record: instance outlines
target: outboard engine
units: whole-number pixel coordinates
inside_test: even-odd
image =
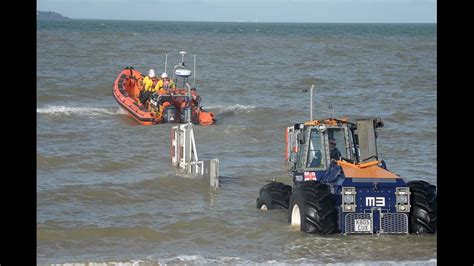
[[[156,92],[151,95],[149,103],[152,111],[156,112],[156,111],[158,107],[159,96]]]
[[[166,123],[176,123],[180,122],[178,120],[176,108],[172,105],[165,107],[165,109],[163,111],[163,122]]]
[[[186,123],[190,122],[191,118],[191,107],[183,107],[180,114],[180,119],[181,123]]]

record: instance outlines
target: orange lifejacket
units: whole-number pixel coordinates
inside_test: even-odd
[[[169,93],[170,92],[165,89],[161,88],[160,90],[159,88],[158,94],[161,95],[168,95]]]
[[[138,101],[139,93],[140,92],[139,87],[139,83],[140,79],[139,79],[128,77],[126,82],[125,85],[125,89],[129,96],[136,101]]]
[[[131,95],[134,100],[138,102],[139,102],[139,97],[141,86],[141,85],[143,82],[143,77],[140,77],[133,87]]]
[[[199,124],[204,125],[210,125],[214,123],[214,114],[212,112],[208,112],[202,111],[199,114]]]

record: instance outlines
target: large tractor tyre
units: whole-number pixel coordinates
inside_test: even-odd
[[[335,199],[334,195],[332,194],[328,185],[320,183],[319,181],[306,181],[299,183],[294,187],[290,201],[288,216],[288,220],[291,225],[299,226],[300,230],[307,233],[320,234],[330,234],[337,233],[337,213]]]
[[[432,234],[436,233],[437,229],[437,198],[436,187],[424,181],[412,181],[407,183],[410,189],[411,194],[410,197],[410,201],[411,207],[409,215],[410,219],[409,224],[409,233],[423,234],[425,233]]]
[[[282,209],[287,209],[289,204],[289,199],[291,195],[292,187],[284,184],[280,182],[276,182],[272,181],[261,188],[259,192],[259,196],[257,199],[257,208],[263,210]]]

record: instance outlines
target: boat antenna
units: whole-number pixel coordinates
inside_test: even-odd
[[[165,54],[165,66],[164,71],[166,74],[167,70],[167,54]]]
[[[185,66],[184,59],[184,55],[187,53],[184,51],[180,51],[180,53],[182,56],[182,60],[181,65],[184,66]]]
[[[195,88],[195,84],[196,72],[196,54],[194,54],[194,59],[193,66],[194,70],[192,71],[194,71],[193,76],[193,83],[192,87]]]
[[[333,118],[334,114],[334,111],[332,110],[333,108],[333,103],[331,102],[328,107],[329,118]]]

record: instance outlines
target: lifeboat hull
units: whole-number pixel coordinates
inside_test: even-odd
[[[113,87],[113,95],[118,104],[126,111],[130,114],[132,118],[142,125],[152,125],[157,124],[161,122],[156,116],[154,112],[149,112],[145,111],[140,108],[141,104],[139,103],[138,98],[140,88],[139,87],[138,80],[142,78],[141,73],[135,70],[123,69],[119,74],[114,82]]]
[[[160,124],[164,122],[162,117],[157,117],[156,112],[149,112],[143,109],[142,110],[142,105],[139,101],[140,86],[139,82],[143,77],[140,72],[130,68],[126,68],[120,72],[113,84],[113,88],[112,89],[114,98],[121,107],[130,114],[131,117],[141,125],[151,125]],[[193,124],[207,125],[211,125],[215,123],[214,113],[193,108],[192,115]],[[173,100],[171,104],[179,111],[183,108],[184,104],[183,97],[173,96]],[[180,91],[184,89],[177,89]]]

